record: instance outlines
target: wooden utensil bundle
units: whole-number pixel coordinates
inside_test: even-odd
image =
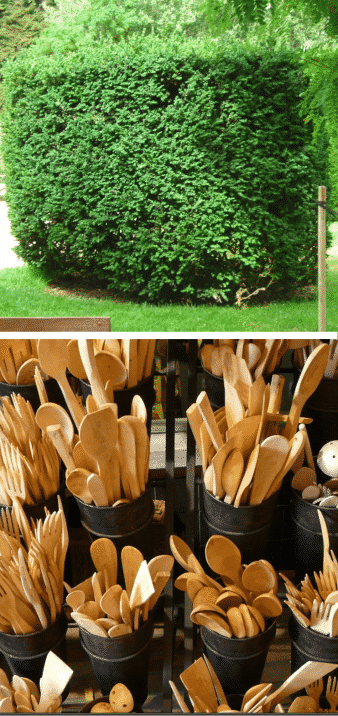
[[[210,662],[205,654],[180,674],[180,678],[186,690],[193,708],[194,712],[205,713],[220,713],[224,712],[233,713],[238,713],[238,710],[232,711],[229,705],[225,694],[221,684]],[[240,712],[260,713],[261,709],[256,706],[267,693],[271,692],[272,684],[260,684],[247,690],[243,697]],[[185,701],[172,681],[169,681],[170,685],[174,694],[179,707],[183,713],[191,713]]]
[[[113,384],[112,389],[119,390],[133,387],[150,376],[152,373],[154,356],[156,343],[156,339],[94,339],[92,342],[96,364],[99,373],[102,378],[104,385],[111,380]],[[90,378],[75,345],[76,341],[73,340],[68,343],[69,353],[69,370],[77,377],[88,381]],[[125,368],[125,374],[116,371],[120,361]],[[113,356],[117,359],[114,363],[109,361],[109,356]],[[120,375],[114,385],[114,375]]]
[[[318,516],[320,522],[323,539],[323,570],[318,573],[314,571],[313,575],[317,588],[314,587],[308,575],[302,580],[300,589],[296,588],[293,584],[285,575],[281,574],[285,584],[287,595],[285,602],[289,607],[298,621],[303,625],[328,636],[334,637],[338,636],[338,564],[334,551],[329,549],[329,536],[324,515],[319,509]]]
[[[25,634],[41,630],[54,622],[62,610],[63,596],[64,563],[68,544],[68,533],[61,501],[58,495],[59,510],[51,514],[46,510],[46,520],[31,520],[31,528],[17,497],[13,499],[13,511],[3,510],[1,516],[3,529],[0,533],[0,553],[1,557],[0,572],[0,599],[1,607],[0,630],[6,633]]]
[[[150,443],[145,422],[134,415],[124,416],[117,420],[113,404],[106,404],[99,409],[86,415],[80,425],[79,435],[80,439],[74,447],[68,467],[66,483],[71,492],[89,504],[93,502],[98,506],[107,506],[134,500],[144,492],[148,483],[149,469]]]
[[[288,417],[278,413],[279,406],[270,408],[270,385],[265,385],[261,377],[262,383],[262,402],[256,409],[261,413],[243,417],[229,427],[231,409],[235,399],[236,390],[228,397],[225,410],[221,408],[213,414],[207,395],[203,390],[193,405],[188,408],[187,416],[201,456],[206,489],[217,498],[237,507],[244,504],[258,504],[269,497],[280,488],[283,478],[304,447],[305,435],[301,433],[294,434],[290,440],[281,435],[269,433],[277,432],[280,423]]]
[[[272,707],[275,706],[273,713],[285,713],[281,703],[292,694],[304,688],[310,697],[299,697],[293,701],[287,712],[292,713],[324,713],[320,707],[319,702],[323,684],[322,677],[334,669],[337,665],[320,662],[306,662],[295,672],[277,689],[271,692],[272,684],[266,683],[258,684],[248,689],[243,697],[240,709],[231,710],[225,694],[217,676],[206,656],[204,655],[180,674],[180,678],[188,694],[194,712],[205,713],[272,713]],[[334,712],[338,702],[338,691],[336,681],[329,676],[326,692],[326,697],[331,706],[326,712]],[[191,713],[190,709],[173,682],[169,682],[179,707],[182,713]],[[318,681],[312,682],[318,673]]]
[[[11,506],[13,494],[19,497],[28,504],[34,504],[48,498],[57,492],[60,486],[60,461],[59,456],[50,438],[41,432],[30,404],[20,394],[12,394],[11,398],[7,396],[2,398],[2,411],[0,408],[0,502]]]
[[[323,377],[328,378],[338,378],[338,339],[330,339],[329,345],[330,347],[329,354]],[[308,341],[308,345],[294,350],[294,363],[297,368],[302,369],[307,359],[318,345],[322,345],[322,341],[318,339],[313,339]]]
[[[117,583],[117,553],[113,542],[106,538],[100,538],[91,544],[91,555],[97,570],[92,577],[72,588],[65,584],[68,591],[66,601],[73,610],[70,615],[81,627],[92,633],[106,638],[120,636],[131,633],[139,628],[148,618],[149,613],[153,608],[170,577],[174,561],[172,555],[164,555],[155,557],[148,563],[144,559],[142,553],[136,548],[129,546],[124,547],[121,552],[121,558],[125,584],[125,589]]]
[[[46,659],[40,683],[50,686],[48,697],[45,686],[41,688],[41,692],[36,684],[28,678],[14,675],[10,683],[5,672],[0,668],[0,704],[1,712],[14,713],[32,713],[45,711],[49,713],[61,713],[62,695],[65,686],[71,678],[73,671],[58,657],[53,652],[49,652]],[[51,682],[50,671],[52,670],[58,669],[62,677],[58,688]]]
[[[247,380],[251,381],[260,376],[268,377],[272,374],[281,361],[283,356],[290,346],[290,340],[239,339],[237,342],[232,339],[214,339],[213,345],[207,344],[200,350],[200,355],[204,368],[216,376],[223,377],[223,363],[226,362],[229,371],[232,367],[242,372],[244,369],[247,374]],[[231,362],[231,355],[236,359]],[[305,345],[308,341],[301,341]],[[242,367],[245,363],[246,368]]]
[[[188,594],[193,604],[191,619],[194,623],[204,626],[226,637],[235,637],[240,638],[251,637],[266,629],[266,620],[279,616],[282,612],[282,605],[276,595],[277,589],[277,575],[272,565],[264,559],[254,562],[244,568],[241,564],[241,553],[232,541],[220,535],[210,537],[206,546],[206,559],[211,569],[222,578],[223,584],[208,576],[183,540],[171,536],[170,543],[173,554],[182,566],[189,569],[175,580],[175,586]],[[182,558],[185,549],[186,559]]]
[[[14,385],[34,384],[34,374],[35,366],[39,364],[37,356],[37,340],[11,339],[2,339],[0,342],[0,381]],[[48,377],[44,374],[42,374],[45,380]]]

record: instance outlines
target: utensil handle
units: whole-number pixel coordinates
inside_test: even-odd
[[[90,383],[91,385],[93,394],[99,406],[109,402],[104,386],[95,362],[94,349],[92,340],[80,339],[79,338],[78,343],[80,355]]]
[[[85,415],[85,410],[82,405],[80,405],[75,396],[73,392],[67,379],[66,375],[59,377],[57,381],[63,394],[74,421],[78,429]]]
[[[74,462],[71,454],[69,450],[68,446],[65,442],[62,435],[61,427],[58,423],[58,425],[51,425],[47,426],[47,433],[51,439],[57,451],[60,456],[66,467],[70,472],[76,469],[76,466]]]

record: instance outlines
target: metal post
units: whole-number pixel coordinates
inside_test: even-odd
[[[318,331],[326,331],[326,209],[318,204]],[[326,186],[318,186],[318,201],[326,202]]]

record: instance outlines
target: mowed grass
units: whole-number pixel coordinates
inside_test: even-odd
[[[117,302],[113,300],[55,295],[48,292],[48,284],[38,273],[27,266],[16,268],[3,269],[0,273],[0,316],[4,317],[107,316],[111,318],[111,331],[144,332],[148,331],[157,332],[218,332],[222,331],[275,332],[289,331],[314,332],[318,330],[318,303],[316,295],[306,299],[296,299],[284,302],[274,302],[260,306],[239,308],[212,306],[201,307],[168,305],[164,306],[154,306],[146,303],[138,304],[131,302]],[[338,256],[330,256],[328,260],[327,283],[327,312],[326,331],[337,331],[338,325],[337,315],[338,295]]]

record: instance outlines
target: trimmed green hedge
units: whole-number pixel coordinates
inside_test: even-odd
[[[87,51],[64,57],[41,58],[24,51],[15,62],[8,61],[3,71],[6,103],[3,125],[3,149],[6,171],[7,195],[13,234],[20,242],[17,254],[30,264],[42,268],[53,275],[80,276],[150,301],[232,302],[270,284],[284,288],[314,281],[317,262],[316,198],[318,184],[330,185],[325,173],[326,155],[323,147],[315,153],[311,146],[312,126],[299,118],[300,96],[308,81],[294,62],[290,49],[271,53],[268,49],[255,53],[234,46],[203,51],[203,43],[157,40],[151,37],[104,47],[89,47]]]

